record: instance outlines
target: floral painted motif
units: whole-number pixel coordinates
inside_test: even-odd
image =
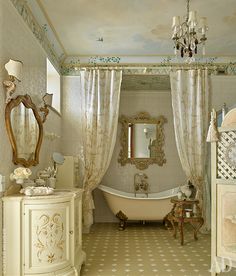
[[[71,60],[70,62],[66,64],[62,64],[61,67],[60,72],[61,70],[62,75],[78,75],[80,74],[80,70],[78,70],[80,66],[80,59],[74,59],[76,60]]]
[[[35,245],[37,249],[37,256],[39,262],[47,262],[52,263],[63,258],[64,246],[65,243],[64,238],[64,226],[61,215],[56,213],[51,216],[44,214],[39,219],[39,223],[37,226],[36,231],[37,241]]]
[[[17,10],[36,38],[42,46],[47,53],[50,58],[50,59],[58,68],[60,63],[63,59],[65,55],[58,56],[58,55],[54,47],[53,43],[50,42],[47,36],[46,37],[48,27],[46,23],[42,26],[39,25],[39,24],[36,20],[27,4],[27,2],[23,0],[11,0],[11,1]]]
[[[94,57],[90,57],[89,60],[89,64],[94,64],[103,63],[107,64],[108,63],[119,63],[121,59],[121,58],[117,56],[115,57],[116,56],[110,57],[96,56]]]

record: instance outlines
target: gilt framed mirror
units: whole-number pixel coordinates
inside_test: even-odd
[[[6,128],[12,148],[13,154],[13,164],[20,164],[25,167],[36,166],[39,162],[39,154],[43,136],[43,124],[40,116],[37,110],[36,106],[32,101],[29,95],[21,95],[16,98],[11,100],[6,106],[5,111],[5,118]]]
[[[146,112],[141,112],[136,115],[132,117],[128,117],[123,115],[119,117],[119,123],[121,123],[121,137],[120,135],[121,149],[119,155],[118,162],[123,166],[127,164],[134,164],[136,168],[142,170],[147,169],[149,165],[154,164],[161,166],[166,163],[165,154],[163,149],[164,143],[164,134],[163,125],[168,121],[164,116],[160,116],[156,118],[150,116],[150,114]]]

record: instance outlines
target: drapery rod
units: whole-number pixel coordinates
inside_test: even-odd
[[[164,69],[162,70],[181,69],[205,69],[216,69],[220,66],[225,65],[227,64],[220,64],[208,65],[204,64],[186,65],[176,65],[172,64],[174,65],[156,66],[144,66],[146,65],[140,66],[130,66],[120,65],[116,66],[106,65],[108,66],[102,65],[103,66],[95,65],[90,65],[77,67],[77,70],[82,71],[84,71],[88,69],[101,69],[116,70],[120,70],[124,69],[129,70],[153,70],[158,69],[156,70]]]

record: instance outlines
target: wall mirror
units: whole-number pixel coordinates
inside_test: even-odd
[[[137,116],[129,117],[123,115],[118,119],[122,126],[121,131],[120,143],[121,141],[121,148],[119,156],[118,161],[122,166],[126,165],[127,163],[134,164],[138,169],[142,170],[148,168],[149,165],[153,164],[157,164],[161,167],[166,161],[165,156],[163,148],[164,143],[164,139],[163,124],[167,122],[167,120],[164,116],[160,116],[156,118],[152,117],[146,112],[141,112],[136,115]]]
[[[5,119],[7,132],[9,137],[13,152],[13,164],[20,164],[26,167],[34,166],[39,163],[39,156],[40,148],[42,143],[43,131],[43,126],[41,118],[34,103],[32,101],[29,95],[21,95],[16,98],[11,100],[6,106],[5,113]]]

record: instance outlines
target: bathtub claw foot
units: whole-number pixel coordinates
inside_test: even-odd
[[[116,215],[116,217],[120,220],[119,225],[119,230],[121,231],[125,230],[127,223],[128,217],[121,211],[119,211]]]

